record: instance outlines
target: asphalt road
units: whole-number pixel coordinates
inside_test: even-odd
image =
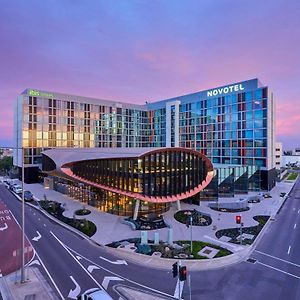
[[[228,267],[216,270],[195,272],[191,272],[192,299],[226,299],[230,300],[241,299],[274,299],[295,300],[300,299],[300,212],[300,182],[299,177],[290,197],[286,202],[280,212],[272,222],[265,232],[256,249],[250,257],[254,259],[254,263],[244,262]],[[119,259],[102,248],[82,238],[51,220],[35,209],[26,206],[26,233],[28,237],[62,295],[62,298],[67,298],[71,290],[74,290],[76,285],[72,278],[80,285],[81,292],[89,288],[104,285],[105,287],[109,276],[115,279],[109,282],[107,291],[115,299],[119,299],[120,296],[117,291],[118,286],[126,286],[157,294],[157,290],[170,296],[174,294],[176,283],[169,272],[144,267],[128,262],[128,264],[113,264]],[[0,199],[4,201],[15,216],[20,221],[21,203],[4,186],[0,186]],[[189,290],[186,283],[183,292],[183,297],[189,300]],[[38,236],[37,230],[42,237],[37,241],[32,241],[32,238]],[[100,256],[108,260],[103,260]]]
[[[25,205],[25,232],[36,252],[36,257],[33,258],[33,263],[38,260],[41,264],[41,271],[50,282],[62,299],[75,298],[80,290],[81,293],[91,288],[104,286],[113,299],[121,298],[115,288],[118,285],[129,287],[171,299],[168,295],[173,295],[175,290],[176,283],[174,280],[167,289],[165,283],[160,280],[164,277],[168,280],[171,275],[164,271],[143,269],[140,265],[129,264],[113,264],[119,259],[106,251],[106,249],[95,244],[77,235],[48,218],[42,213],[32,207]],[[21,222],[21,203],[4,185],[0,185],[0,199],[5,202],[8,208],[13,214],[20,224]],[[32,239],[41,236],[36,242]],[[113,280],[109,280],[112,276]],[[19,243],[21,246],[21,239]]]

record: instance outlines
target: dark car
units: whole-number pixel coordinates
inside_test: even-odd
[[[27,201],[32,201],[33,199],[33,194],[29,191],[24,191],[24,200]]]

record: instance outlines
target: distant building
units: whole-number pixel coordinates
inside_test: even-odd
[[[9,156],[13,156],[13,150],[8,148],[0,148],[0,158],[1,158]]]

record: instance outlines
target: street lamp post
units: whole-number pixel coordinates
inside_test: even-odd
[[[24,153],[24,149],[22,146],[22,247],[21,252],[22,258],[21,277],[21,283],[24,283],[25,281],[25,250],[24,252],[25,246],[25,210],[24,191]]]

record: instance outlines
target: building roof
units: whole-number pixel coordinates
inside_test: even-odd
[[[164,149],[166,148],[150,147],[142,147],[138,148],[57,148],[48,150],[41,152],[50,158],[54,161],[58,168],[67,163],[78,161],[87,160],[97,159],[120,158],[132,158],[139,157],[146,153],[155,150]]]

